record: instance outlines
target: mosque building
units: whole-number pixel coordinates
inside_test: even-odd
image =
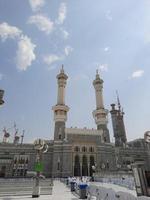
[[[46,141],[48,145],[48,151],[42,155],[43,169],[43,174],[47,177],[57,177],[80,176],[91,176],[93,171],[92,166],[95,166],[97,171],[115,171],[119,170],[128,171],[130,170],[130,165],[138,161],[142,162],[146,172],[150,167],[149,145],[144,138],[128,142],[124,122],[124,114],[118,97],[118,105],[111,104],[111,110],[106,109],[104,105],[103,94],[103,82],[97,70],[93,84],[95,92],[96,102],[96,108],[93,112],[93,116],[97,127],[96,129],[78,128],[66,128],[67,115],[69,108],[65,101],[65,93],[68,76],[67,75],[62,67],[59,74],[57,76],[57,82],[58,90],[57,103],[52,108],[54,115],[54,121],[55,125],[54,130],[54,139]],[[3,142],[0,143],[0,177],[25,177],[29,171],[35,171],[36,151],[33,144],[19,143],[17,136],[13,143],[6,142],[9,135],[5,130]],[[108,114],[111,114],[113,130],[115,140],[115,144],[110,142],[110,136],[108,126]]]

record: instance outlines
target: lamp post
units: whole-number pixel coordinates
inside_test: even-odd
[[[150,166],[150,131],[146,131],[144,134],[144,138],[147,148],[148,151],[147,151],[149,163]]]
[[[42,154],[47,152],[48,148],[48,146],[45,142],[44,140],[40,139],[36,139],[34,142],[34,147],[36,151],[36,166],[35,164],[36,176],[34,178],[34,184],[33,189],[32,198],[36,198],[40,196],[40,178],[44,178],[43,174],[42,176],[41,173],[43,170],[42,158]]]
[[[3,95],[4,97],[4,90],[0,89],[0,106],[4,104]]]
[[[96,164],[94,165],[92,165],[92,181],[94,181],[94,174],[96,171],[96,166],[97,168]]]
[[[144,139],[146,143],[150,143],[150,131],[146,131],[144,135]]]

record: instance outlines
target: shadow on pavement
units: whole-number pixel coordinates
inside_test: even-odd
[[[30,199],[31,198],[32,200],[32,197],[27,196],[29,197],[17,196],[16,195],[17,198],[6,197],[2,197],[2,199],[1,198],[0,196],[0,200],[15,200],[19,199],[18,200],[22,199],[20,200],[25,199]]]
[[[78,200],[78,198],[71,198],[71,200]]]

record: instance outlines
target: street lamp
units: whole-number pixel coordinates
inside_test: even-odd
[[[150,131],[146,131],[144,135],[144,139],[146,143],[150,143]]]
[[[4,95],[4,90],[1,90],[0,88],[0,105],[3,105],[4,103],[3,97]]]
[[[47,152],[48,148],[48,146],[45,142],[44,140],[40,139],[36,139],[34,142],[34,147],[36,151],[36,166],[35,164],[36,176],[34,178],[35,181],[34,182],[32,197],[32,198],[36,198],[40,196],[40,178],[46,178],[42,175],[41,174],[42,170],[43,172],[42,154]]]
[[[96,171],[96,164],[94,165],[92,165],[92,171],[91,180],[94,181],[94,174]]]

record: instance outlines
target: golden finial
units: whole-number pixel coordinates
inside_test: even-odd
[[[98,75],[98,68],[96,71],[96,75]]]
[[[61,73],[64,73],[64,65],[62,63]]]
[[[121,110],[121,106],[119,96],[117,89],[116,91],[117,97],[117,101],[119,110]]]

